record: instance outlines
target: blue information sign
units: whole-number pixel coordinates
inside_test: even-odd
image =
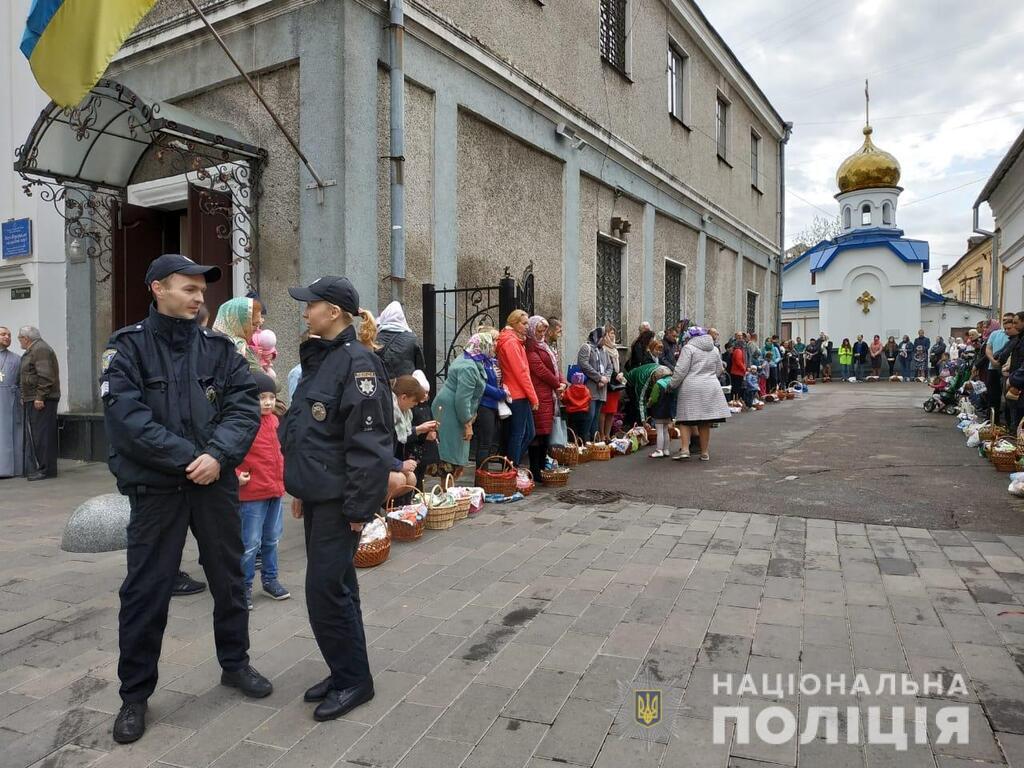
[[[0,223],[0,229],[2,229],[2,259],[30,256],[32,252],[32,235],[31,220],[27,218],[14,219]]]

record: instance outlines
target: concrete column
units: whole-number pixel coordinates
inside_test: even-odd
[[[708,320],[705,316],[706,306],[706,264],[707,236],[702,223],[702,227],[698,234],[696,265],[695,303],[694,320],[695,324],[706,325]]]
[[[653,323],[653,314],[655,305],[654,288],[654,248],[656,213],[655,206],[648,201],[644,206],[643,227],[643,283],[641,320],[647,320]],[[628,343],[625,333],[620,329],[624,343]]]
[[[580,199],[580,171],[577,153],[573,152],[567,156],[563,171],[563,276],[563,294],[562,311],[563,333],[561,344],[562,358],[561,363],[563,369],[568,365],[582,342],[579,324]]]
[[[433,169],[434,173],[433,208],[433,282],[438,289],[455,287],[458,282],[458,209],[457,186],[458,158],[457,140],[458,124],[458,104],[451,92],[445,88],[435,93],[434,106]],[[446,353],[445,339],[452,339],[456,332],[456,304],[451,302],[445,317],[438,317],[436,324],[437,348],[442,356]]]
[[[92,309],[95,305],[95,289],[94,260],[86,259],[79,263],[66,263],[66,306],[80,308],[66,317],[67,385],[65,400],[68,411],[82,413],[100,412],[97,362],[95,352],[94,333],[98,336],[110,333],[108,314],[106,328],[98,328]],[[81,314],[88,310],[86,317]],[[141,285],[136,289],[144,290]],[[11,329],[16,334],[18,329]]]
[[[377,135],[377,56],[381,34],[381,18],[357,3],[342,3],[344,10],[343,66],[344,81],[343,133],[344,182],[339,197],[344,206],[344,267],[359,292],[362,305],[375,313],[383,308],[379,305],[377,211],[378,156]],[[323,109],[324,99],[316,99],[314,109]]]

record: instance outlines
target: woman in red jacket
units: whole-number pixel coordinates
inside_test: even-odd
[[[538,407],[534,414],[534,420],[536,436],[529,447],[530,469],[536,481],[541,482],[541,470],[544,469],[549,440],[560,397],[566,385],[557,368],[554,355],[546,343],[546,336],[549,323],[541,316],[537,315],[529,318],[526,345],[527,357],[531,379],[538,399]]]
[[[742,341],[738,340],[731,350],[730,357],[729,372],[732,386],[731,393],[731,399],[736,400],[741,399],[744,385],[744,377],[747,372],[747,364],[745,350]]]
[[[539,404],[536,392],[533,386],[526,354],[525,342],[527,334],[528,314],[521,310],[514,310],[508,317],[506,326],[499,335],[496,347],[497,357],[502,374],[502,384],[509,391],[511,398],[510,407],[511,411],[509,435],[506,456],[517,468],[535,434],[533,412],[537,411]]]

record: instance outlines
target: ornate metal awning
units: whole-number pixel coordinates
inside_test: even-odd
[[[190,184],[230,193],[233,210],[221,212],[227,220],[222,235],[234,239],[236,260],[251,260],[257,239],[255,209],[266,151],[249,143],[231,125],[192,114],[174,105],[144,98],[114,80],[102,79],[77,108],[65,109],[51,102],[41,113],[24,144],[17,149],[14,169],[22,178],[27,196],[37,191],[42,199],[51,203],[66,222],[69,237],[86,240],[85,253],[102,261],[111,252],[117,205],[126,201],[128,187],[138,180],[142,167],[159,177],[187,174]],[[246,237],[233,237],[232,231],[241,225]]]

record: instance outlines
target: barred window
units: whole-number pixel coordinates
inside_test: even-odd
[[[757,322],[757,306],[758,294],[752,291],[747,291],[746,296],[746,333],[755,333]]]
[[[684,301],[685,293],[685,267],[673,262],[665,261],[665,301],[664,305],[665,311],[665,326],[669,327],[684,317],[685,311]]]
[[[600,11],[600,49],[602,58],[622,73],[626,73],[626,32],[627,0],[601,0]]]
[[[728,118],[729,104],[720,94],[716,99],[716,131],[717,153],[723,160],[727,160],[728,140]]]
[[[596,325],[603,325],[609,323],[621,332],[621,287],[622,245],[599,237],[597,245],[597,293],[596,300],[597,310]]]

